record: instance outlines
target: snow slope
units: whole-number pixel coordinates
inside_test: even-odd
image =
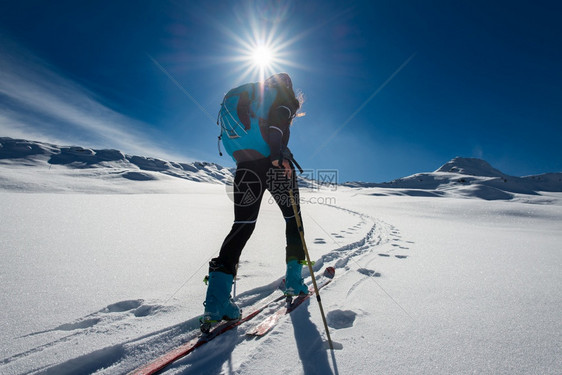
[[[302,190],[306,240],[317,270],[331,264],[337,269],[335,281],[323,290],[322,298],[337,351],[326,350],[324,330],[316,300],[309,301],[283,320],[263,339],[249,339],[243,334],[257,320],[219,338],[174,364],[165,374],[436,374],[467,373],[492,374],[559,374],[562,367],[562,195],[557,188],[557,173],[544,189],[527,193],[509,191],[510,198],[486,200],[465,185],[450,183],[459,176],[474,178],[468,187],[500,177],[484,164],[460,158],[425,176],[448,176],[448,182],[431,189],[412,184],[401,188],[343,186]],[[232,205],[222,184],[229,172],[217,165],[143,161],[115,152],[64,147],[3,138],[0,150],[0,281],[1,295],[0,374],[121,374],[130,371],[194,336],[206,288],[202,282],[209,259],[215,255],[232,222]],[[256,230],[243,253],[236,287],[237,301],[244,309],[271,295],[278,295],[277,286],[284,273],[284,225],[282,217],[266,195]],[[153,178],[126,178],[128,172],[145,173]],[[436,193],[420,196],[411,190]],[[101,160],[106,153],[114,155],[112,160]]]

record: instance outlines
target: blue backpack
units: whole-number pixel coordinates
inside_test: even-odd
[[[228,154],[237,162],[268,157],[271,151],[262,133],[267,131],[266,121],[271,107],[277,96],[277,89],[259,82],[246,84],[229,90],[224,98],[219,111],[217,123],[221,129],[219,138]]]

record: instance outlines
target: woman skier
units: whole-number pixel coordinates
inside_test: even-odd
[[[261,202],[265,189],[269,190],[284,216],[286,224],[286,261],[287,265],[284,294],[294,296],[308,291],[301,274],[305,256],[303,246],[289,193],[289,189],[293,190],[297,211],[300,216],[299,195],[292,155],[287,146],[290,134],[290,126],[301,104],[293,91],[291,78],[285,73],[279,73],[267,79],[261,84],[262,90],[275,89],[277,93],[270,108],[266,119],[260,119],[259,127],[263,138],[269,147],[270,155],[266,157],[261,153],[251,149],[236,151],[234,157],[237,163],[237,167],[234,179],[234,222],[230,231],[223,243],[218,257],[212,259],[209,264],[208,287],[204,304],[205,308],[201,323],[207,325],[222,320],[235,320],[240,318],[240,310],[231,297],[231,290],[242,250],[254,230]],[[240,100],[238,111],[245,104]],[[244,117],[250,117],[239,115],[241,122],[245,122]],[[252,113],[247,108],[245,113]]]

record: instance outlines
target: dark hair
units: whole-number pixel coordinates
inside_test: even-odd
[[[278,73],[271,76],[264,81],[264,84],[270,86],[275,87],[279,90],[279,94],[278,99],[283,102],[292,106],[295,112],[300,108],[301,102],[297,98],[293,90],[292,81],[288,73]]]
[[[286,91],[287,98],[292,104],[294,108],[295,112],[295,113],[299,110],[301,106],[301,102],[300,101],[296,96],[293,89],[284,87],[284,88],[281,89],[281,91]]]

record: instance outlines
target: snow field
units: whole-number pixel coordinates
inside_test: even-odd
[[[349,201],[350,207],[361,205],[366,210],[376,207],[379,218],[400,224],[399,232],[392,234],[390,253],[409,251],[410,255],[403,263],[382,255],[372,259],[381,275],[379,282],[400,308],[383,295],[371,306],[361,306],[372,313],[373,322],[362,322],[360,316],[357,323],[377,338],[374,348],[363,342],[342,352],[339,358],[359,372],[368,365],[347,356],[369,346],[376,357],[375,372],[392,373],[556,373],[560,363],[561,321],[560,309],[562,301],[560,295],[562,256],[560,252],[560,221],[552,219],[562,213],[559,207],[530,205],[500,202],[489,202],[423,198],[411,199],[380,198],[369,204],[370,196]],[[335,283],[332,288],[339,288],[342,283]]]
[[[196,317],[201,314],[205,290],[202,280],[207,271],[208,260],[217,253],[232,221],[232,205],[220,185],[206,184],[206,192],[179,195],[169,194],[110,195],[98,194],[32,194],[2,193],[2,211],[11,213],[10,220],[2,221],[3,258],[11,260],[9,266],[2,267],[3,282],[2,309],[6,318],[2,341],[12,343],[1,348],[6,372],[16,374],[54,365],[58,373],[71,373],[77,369],[93,372],[104,367],[120,373],[137,365],[144,355],[148,361],[155,353],[154,344],[166,345],[160,351],[182,341],[191,328],[196,328]],[[243,253],[237,289],[242,306],[249,306],[274,291],[284,272],[284,222],[278,207],[270,204],[266,195],[255,233]],[[325,240],[327,231],[337,236],[338,246],[353,243],[365,236],[370,228],[356,215],[343,212],[336,223],[328,218],[337,208],[318,205],[303,206],[303,215],[313,214],[317,222],[305,223],[311,256],[316,259],[334,245]],[[79,363],[72,358],[82,358]]]
[[[562,367],[562,189],[560,173],[515,178],[505,175],[479,159],[455,158],[435,172],[417,174],[385,184],[350,183],[347,187],[302,190],[302,208],[307,244],[317,272],[330,265],[337,269],[335,280],[320,292],[336,350],[326,350],[326,337],[317,302],[314,297],[282,320],[263,339],[247,338],[245,333],[260,317],[216,339],[168,368],[167,374],[559,374]],[[0,363],[0,374],[125,374],[189,340],[198,333],[198,321],[206,288],[202,281],[233,221],[233,208],[222,184],[231,172],[209,162],[185,164],[123,154],[114,150],[93,150],[2,138],[0,152]],[[242,255],[236,289],[237,302],[245,310],[274,296],[284,273],[284,219],[266,194],[255,231]]]

